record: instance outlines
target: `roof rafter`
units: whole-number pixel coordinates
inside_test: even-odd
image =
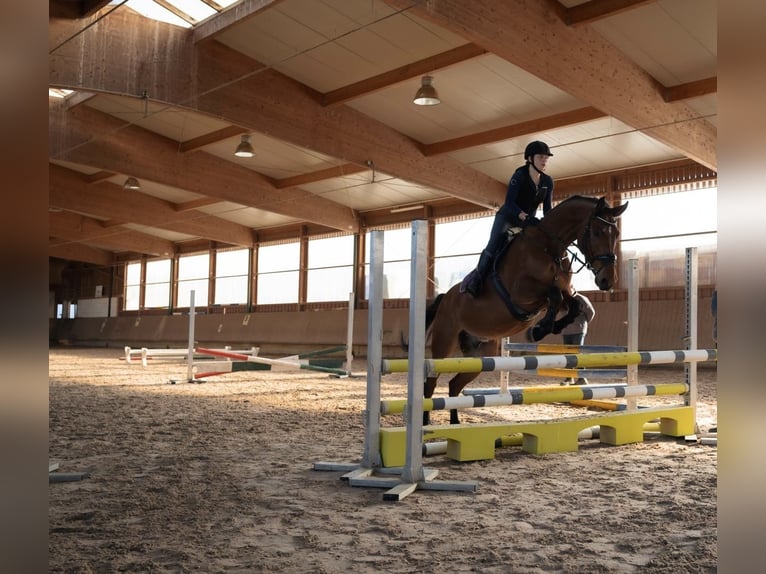
[[[410,9],[413,13],[469,40],[514,64],[578,99],[641,131],[711,169],[715,169],[717,162],[716,150],[717,134],[715,127],[683,102],[665,103],[661,88],[653,78],[635,63],[613,48],[600,34],[588,27],[569,27],[557,18],[552,18],[549,3],[520,0],[509,0],[499,3],[492,0],[475,0],[470,3],[454,0],[412,4],[411,0],[385,0],[388,4],[400,9]],[[528,42],[529,37],[547,37],[556,35],[557,42]],[[512,30],[506,22],[515,22]],[[524,34],[515,33],[519,29],[525,30]],[[629,92],[624,86],[632,86]]]
[[[115,256],[110,252],[83,244],[71,243],[63,243],[59,244],[50,244],[48,248],[48,256],[66,260],[90,263],[102,266],[112,266],[115,262]]]
[[[217,217],[196,212],[177,212],[172,203],[140,193],[132,192],[128,198],[125,192],[120,186],[106,182],[96,186],[86,185],[78,173],[50,163],[49,168],[49,179],[50,191],[49,202],[51,206],[60,207],[97,217],[112,219],[155,227],[189,235],[211,239],[228,244],[251,247],[254,243],[254,235],[252,229]]]
[[[175,252],[175,244],[171,241],[132,230],[121,229],[114,227],[104,227],[98,220],[78,214],[67,212],[49,213],[49,233],[56,237],[80,243],[96,242],[115,250],[124,251],[132,251],[157,256],[166,256]]]
[[[100,22],[85,31],[79,44],[51,57],[51,74],[58,84],[78,88],[109,91],[111,86],[123,86],[123,93],[140,93],[144,89],[171,104],[194,108],[199,111],[349,163],[366,166],[371,160],[378,170],[413,183],[433,188],[480,205],[501,205],[505,195],[505,184],[446,156],[424,158],[416,143],[406,136],[347,106],[323,107],[318,101],[318,94],[305,86],[217,42],[205,42],[190,48],[189,37],[170,32],[159,43],[151,26],[125,12],[121,18],[102,27]],[[131,46],[133,61],[143,72],[139,78],[123,65],[118,54],[104,46],[104,42]],[[157,50],[171,55],[168,59],[157,61]],[[98,73],[85,77],[81,70],[97,69]],[[194,71],[197,81],[189,80],[189,69]]]
[[[338,104],[383,89],[392,85],[430,72],[439,69],[477,57],[487,53],[485,49],[470,43],[453,49],[383,73],[373,77],[345,86],[324,94],[321,99],[323,105],[328,106]]]
[[[538,132],[558,128],[605,117],[607,115],[592,107],[587,107],[526,121],[515,124],[438,142],[420,145],[423,153],[428,156],[456,151],[471,147],[500,141]]]
[[[658,0],[591,0],[581,4],[567,8],[563,10],[563,20],[567,25],[574,26],[578,26],[591,23],[611,16],[649,4],[655,3]],[[554,2],[560,5],[558,1]]]
[[[178,142],[126,123],[102,112],[82,106],[72,110],[51,106],[49,125],[51,146],[50,155],[54,158],[92,166],[117,173],[128,173],[136,177],[251,207],[300,218],[332,228],[347,231],[358,231],[358,219],[352,211],[346,207],[298,188],[277,189],[270,180],[254,171],[221,159],[201,151],[191,154],[178,154]]]
[[[666,102],[672,102],[706,95],[717,91],[717,77],[710,77],[700,80],[686,83],[670,87],[665,87],[663,93],[663,97]]]

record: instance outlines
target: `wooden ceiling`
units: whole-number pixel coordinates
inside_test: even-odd
[[[212,246],[245,246],[309,234],[349,232],[420,217],[485,212],[503,202],[508,177],[523,160],[523,148],[532,138],[547,141],[554,154],[547,171],[556,179],[556,199],[572,193],[605,193],[626,188],[628,178],[649,186],[716,177],[717,0],[429,0],[244,0],[187,29],[146,18],[119,2],[50,0],[50,87],[73,90],[65,99],[50,97],[50,256],[105,265],[136,255],[156,257]],[[431,75],[442,104],[418,107],[411,102],[423,75]],[[250,134],[256,157],[239,158],[232,155],[243,134]],[[139,178],[140,191],[124,191],[122,184],[128,176]]]

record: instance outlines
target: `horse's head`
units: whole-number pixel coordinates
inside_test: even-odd
[[[610,290],[615,284],[617,279],[616,248],[619,235],[616,220],[627,209],[628,203],[611,208],[603,196],[597,203],[578,242],[578,246],[585,258],[587,266],[594,273],[596,286],[601,290]]]

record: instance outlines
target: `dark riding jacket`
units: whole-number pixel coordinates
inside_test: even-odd
[[[541,174],[539,185],[535,185],[529,173],[529,164],[527,163],[516,170],[509,181],[505,202],[496,213],[488,242],[485,250],[491,257],[495,257],[498,251],[505,244],[505,234],[509,227],[526,227],[530,222],[520,220],[519,215],[522,211],[526,213],[528,217],[534,217],[539,205],[543,203],[543,214],[547,214],[552,205],[552,196],[554,185],[553,180],[548,174]]]
[[[541,203],[543,204],[543,214],[547,214],[552,205],[552,194],[554,186],[553,179],[548,175],[543,173],[540,177],[539,185],[535,185],[529,173],[529,164],[525,164],[517,169],[512,176],[508,185],[505,203],[498,211],[498,215],[502,214],[506,221],[515,227],[522,227],[527,224],[519,219],[519,213],[524,212],[530,217],[534,217],[537,210]]]

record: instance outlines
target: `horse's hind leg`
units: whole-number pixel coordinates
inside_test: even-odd
[[[438,376],[434,377],[427,377],[424,386],[424,398],[428,399],[432,398],[437,384]],[[423,425],[426,426],[430,424],[430,411],[424,410],[423,415]]]
[[[461,333],[461,349],[466,356],[475,357],[482,357],[497,354],[498,350],[498,341],[493,339],[491,340],[481,340],[466,333]],[[449,381],[449,397],[457,397],[469,383],[478,377],[480,372],[472,373],[459,373]],[[459,424],[459,418],[457,409],[450,409],[450,424]],[[469,346],[466,344],[469,339],[473,343]]]
[[[455,397],[459,396],[465,386],[466,386],[473,380],[478,377],[479,373],[459,373],[449,381],[449,397]],[[450,424],[460,424],[458,413],[458,409],[450,409]]]

